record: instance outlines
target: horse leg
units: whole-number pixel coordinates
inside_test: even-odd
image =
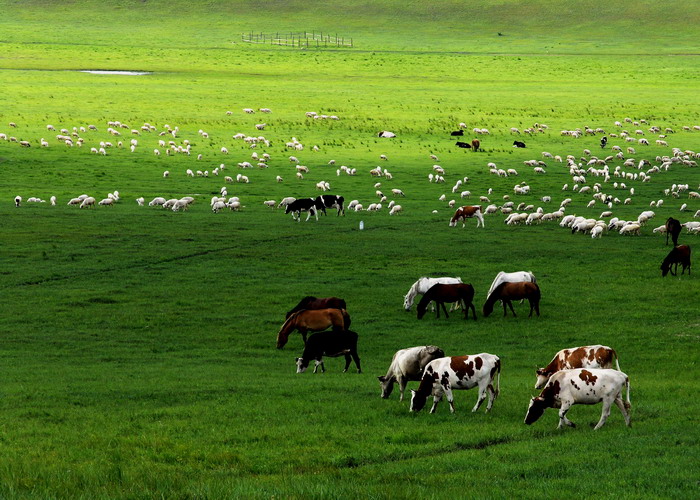
[[[511,301],[510,300],[506,300],[508,301],[505,301],[508,305],[509,306],[512,313],[515,318],[517,316],[515,312]],[[504,309],[505,307],[505,302],[504,304]]]
[[[303,329],[304,330],[300,329],[300,333],[301,333],[304,344],[305,345],[306,345],[307,339],[307,330]]]
[[[445,314],[446,319],[449,318],[448,312],[447,311],[447,307],[446,309],[445,304],[446,303],[442,302],[439,304],[441,305],[443,310]]]
[[[475,307],[473,303],[470,303],[469,305],[472,311],[473,317],[473,318],[476,322],[477,318],[475,310]],[[467,315],[468,317],[468,314]]]

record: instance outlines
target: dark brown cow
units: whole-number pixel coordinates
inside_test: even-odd
[[[602,368],[609,369],[613,368],[613,361],[615,362],[617,371],[620,370],[618,358],[617,354],[614,349],[603,345],[592,345],[563,349],[556,353],[553,359],[546,367],[537,369],[537,379],[535,389],[542,389],[552,375],[557,372],[565,369],[586,368]]]
[[[477,139],[473,139],[471,142],[471,147],[474,152],[478,151],[480,148],[480,141]]]
[[[674,247],[661,264],[662,276],[665,277],[668,273],[670,271],[672,275],[676,276],[678,264],[682,264],[682,273],[683,275],[687,267],[690,276],[691,260],[691,248],[687,245],[681,245]]]
[[[678,238],[682,227],[680,221],[669,216],[665,224],[666,234],[666,245],[668,245],[669,236],[671,236],[672,242],[674,246],[678,246]]]

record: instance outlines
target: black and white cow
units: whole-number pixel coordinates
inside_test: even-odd
[[[293,219],[300,222],[300,212],[308,212],[306,220],[307,222],[312,214],[313,214],[318,222],[318,214],[316,204],[316,200],[313,198],[301,198],[293,201],[286,206],[285,210],[285,214],[292,213]]]
[[[526,144],[524,142],[515,140],[513,143],[513,147],[520,148],[526,148]]]
[[[459,130],[451,132],[450,136],[464,136],[464,131],[462,130]]]
[[[552,375],[539,396],[531,399],[525,419],[525,423],[529,425],[538,420],[547,408],[559,408],[559,419],[558,430],[565,424],[575,428],[575,424],[566,418],[566,414],[573,404],[585,404],[589,405],[603,403],[603,408],[601,417],[594,429],[598,429],[604,425],[610,413],[610,409],[613,403],[617,405],[624,417],[626,425],[630,427],[630,388],[628,376],[623,372],[611,369],[581,368],[558,371]],[[624,386],[627,390],[626,401],[623,401],[621,393]]]
[[[428,396],[433,395],[433,403],[430,413],[434,412],[444,393],[450,405],[450,411],[454,413],[452,389],[459,389],[465,390],[478,386],[479,392],[478,399],[471,412],[476,412],[486,398],[488,393],[489,399],[486,412],[490,410],[499,392],[501,366],[499,357],[488,353],[483,353],[474,355],[441,358],[432,361],[426,366],[418,390],[412,390],[412,397],[409,411],[419,411],[425,406]],[[493,379],[498,373],[498,381],[495,388],[493,384]]]
[[[344,197],[337,195],[319,195],[315,201],[317,210],[321,211],[326,216],[326,208],[337,208],[337,215],[345,215],[344,204]]]
[[[315,360],[314,374],[320,365],[322,372],[325,372],[325,367],[323,361],[323,356],[336,357],[343,355],[345,356],[346,364],[343,372],[347,371],[350,365],[351,359],[354,360],[358,373],[361,373],[360,361],[357,351],[358,333],[347,330],[339,332],[333,331],[325,331],[312,334],[307,340],[301,357],[296,359],[297,369],[297,373],[303,373],[308,367],[311,360]]]
[[[381,397],[387,400],[392,392],[395,382],[398,382],[400,391],[400,401],[403,401],[404,393],[406,386],[409,381],[416,381],[420,380],[424,369],[427,364],[434,360],[445,356],[444,351],[437,346],[429,345],[401,349],[395,353],[386,375],[378,377],[382,390]]]
[[[471,144],[465,142],[459,141],[458,140],[455,144],[457,147],[462,148],[471,149]]]

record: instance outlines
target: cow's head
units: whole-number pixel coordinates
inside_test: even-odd
[[[412,395],[410,405],[410,412],[417,412],[423,409],[426,403],[428,395],[419,392],[414,390],[410,390]]]
[[[285,214],[291,213],[290,212],[291,210],[290,205],[291,204],[287,204],[286,206],[285,204]]]
[[[381,397],[384,399],[388,399],[393,390],[395,380],[396,380],[394,376],[389,377],[383,376],[379,376],[378,379],[380,383],[381,389]]]
[[[300,357],[296,358],[295,358],[297,369],[296,373],[301,373],[305,372],[308,367],[309,363],[309,361],[304,361],[304,359]]]
[[[547,407],[544,398],[540,396],[531,399],[524,422],[525,424],[529,425],[533,423],[539,419],[542,415]]]
[[[553,373],[547,371],[545,368],[540,368],[536,370],[537,381],[536,379],[535,389],[542,389],[545,385]]]

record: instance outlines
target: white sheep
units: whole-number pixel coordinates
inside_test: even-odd
[[[162,206],[166,201],[167,200],[163,197],[155,197],[154,199],[149,202],[149,206]]]
[[[394,215],[399,213],[403,211],[402,206],[400,205],[395,205],[390,209],[389,214],[390,215]]]
[[[113,206],[115,200],[112,198],[104,198],[106,199],[102,199],[98,204],[98,205],[105,206]]]
[[[211,205],[212,207],[212,212],[216,213],[220,213],[218,212],[223,209],[227,206],[225,202],[221,201],[217,201]]]
[[[394,188],[394,189],[391,190],[394,195],[397,196],[405,197],[405,195],[402,190]]]
[[[96,201],[94,197],[92,197],[88,196],[82,200],[81,205],[80,203],[80,208],[85,208],[94,207]]]
[[[267,200],[263,202],[264,205],[270,208],[275,208],[276,204],[276,201],[274,200]]]

